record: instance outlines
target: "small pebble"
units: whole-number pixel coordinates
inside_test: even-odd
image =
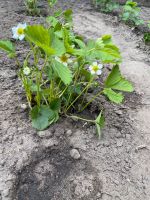
[[[66,133],[67,136],[71,136],[72,134],[72,130],[67,130]]]
[[[22,110],[26,110],[27,109],[27,105],[25,104],[21,104],[20,107]]]
[[[71,157],[76,160],[80,159],[81,156],[80,155],[79,151],[76,149],[72,149],[70,152]]]
[[[57,128],[55,131],[55,135],[58,137],[65,135],[64,134],[64,129],[62,128]]]
[[[117,147],[119,147],[123,146],[123,140],[118,140],[117,143]]]
[[[115,110],[116,114],[121,115],[124,113],[120,110],[116,110],[116,112]]]
[[[130,134],[126,134],[126,139],[129,140],[131,139],[131,135]]]
[[[121,162],[121,159],[117,158],[116,157],[116,162],[119,163]]]
[[[109,147],[110,146],[110,142],[109,141],[105,141],[103,144],[104,147]]]
[[[52,133],[49,129],[48,130],[40,131],[38,131],[38,136],[42,138],[48,138],[52,137],[53,134]]]
[[[116,138],[121,138],[122,136],[123,135],[119,132],[118,131],[115,135]]]

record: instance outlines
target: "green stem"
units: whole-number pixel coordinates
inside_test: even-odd
[[[68,87],[67,85],[64,90],[63,90],[59,96],[59,98],[64,94]]]
[[[92,103],[93,100],[101,94],[103,93],[103,90],[101,91],[92,98],[82,109],[82,110],[79,111],[81,112],[91,103]]]
[[[49,103],[50,103],[53,97],[54,92],[53,91],[53,78],[50,83],[50,92]]]
[[[29,99],[27,95],[27,99],[28,105],[30,109],[31,111],[32,109],[32,107]]]
[[[21,66],[19,61],[16,55],[15,57],[16,63],[19,68],[21,68],[19,67]]]
[[[84,66],[84,65],[83,63],[80,67],[79,65],[77,71],[75,75],[74,85],[76,85],[77,80],[80,73],[78,72],[80,72],[80,68]],[[70,93],[68,100],[68,104],[70,102],[72,95],[72,93]]]
[[[72,103],[71,101],[71,104],[67,107],[66,112],[70,109],[70,108],[79,98],[84,92],[84,90],[85,92],[88,87],[89,87],[89,83],[82,91],[76,98]]]
[[[93,123],[95,123],[95,120],[91,120],[80,117],[71,115],[67,115],[65,116],[70,117],[76,119],[77,119],[88,122]]]
[[[49,105],[44,95],[42,95],[44,100],[45,100],[46,105]]]
[[[94,77],[92,77],[89,82],[88,85],[87,89],[86,90],[83,98],[81,103],[81,107],[83,105],[85,98],[86,95],[90,86],[92,82]]]

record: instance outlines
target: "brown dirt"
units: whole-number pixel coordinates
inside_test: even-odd
[[[37,132],[32,128],[28,115],[28,111],[21,110],[20,105],[25,102],[24,94],[20,82],[16,75],[16,68],[14,63],[3,54],[0,63],[0,126],[1,135],[0,140],[0,200],[105,200],[149,200],[150,194],[150,107],[150,81],[149,77],[150,71],[148,55],[137,47],[143,38],[134,34],[130,28],[123,24],[119,24],[115,17],[95,12],[88,1],[64,1],[60,0],[60,6],[65,5],[74,8],[74,17],[75,31],[83,35],[87,38],[95,38],[99,37],[103,34],[112,34],[115,43],[120,47],[123,58],[123,63],[121,67],[122,73],[133,82],[135,89],[134,93],[126,95],[126,100],[123,105],[113,105],[103,99],[98,101],[106,107],[106,125],[103,131],[103,138],[99,141],[96,136],[94,127],[74,121],[66,119],[61,119],[59,123],[42,132]],[[1,20],[0,27],[1,31],[0,38],[11,38],[11,27],[15,25],[19,22],[24,22],[31,23],[43,21],[43,17],[31,17],[26,15],[24,11],[23,1],[19,0],[0,0],[0,16]],[[70,149],[77,149],[82,157],[78,160],[74,160],[70,155]],[[24,51],[20,44],[18,51]],[[43,1],[41,6],[45,5],[45,1]]]

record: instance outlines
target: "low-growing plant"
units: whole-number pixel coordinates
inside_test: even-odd
[[[111,0],[94,0],[94,5],[95,3],[96,7],[100,7],[100,9],[102,12],[109,13],[119,8],[119,4]]]
[[[144,40],[145,44],[150,44],[150,32],[146,32],[148,33],[144,33]]]
[[[25,4],[27,9],[27,12],[31,15],[38,15],[40,12],[38,8],[38,1],[36,0],[25,0]]]
[[[57,0],[48,0],[48,3],[51,9],[57,2]]]
[[[121,16],[122,20],[133,25],[138,26],[142,24],[144,24],[144,22],[140,17],[140,13],[141,9],[138,6],[137,2],[133,2],[132,0],[128,0],[124,6],[123,5],[123,10]]]
[[[120,52],[117,46],[113,44],[112,40],[110,35],[105,35],[98,39],[85,42],[83,38],[77,35],[73,32],[72,19],[72,10],[67,10],[60,15],[61,21],[57,18],[51,16],[47,18],[48,24],[46,28],[42,25],[32,25],[20,24],[12,29],[13,33],[13,38],[21,40],[25,38],[28,43],[30,48],[23,63],[18,60],[14,44],[7,40],[0,40],[0,48],[6,51],[9,57],[15,59],[18,67],[18,73],[25,91],[27,100],[30,110],[30,115],[33,127],[39,130],[42,130],[46,128],[51,124],[57,122],[60,116],[83,120],[95,124],[97,128],[97,133],[100,137],[100,132],[103,121],[102,112],[103,108],[99,108],[100,113],[96,119],[92,119],[80,117],[79,115],[84,110],[89,107],[94,100],[102,95],[105,95],[107,99],[115,103],[121,103],[124,98],[122,92],[132,92],[133,90],[132,84],[127,81],[121,74],[119,67],[121,60]],[[105,65],[112,65],[112,69],[107,78],[103,79],[101,74],[106,71]],[[92,94],[90,99],[87,98],[88,94]]]
[[[150,30],[150,21],[149,22],[148,20],[147,25]]]

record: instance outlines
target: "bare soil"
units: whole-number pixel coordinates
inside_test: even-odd
[[[138,36],[127,26],[123,24],[119,24],[115,17],[106,15],[95,11],[88,0],[77,1],[73,0],[68,1],[60,0],[59,7],[72,7],[74,11],[74,23],[76,32],[88,38],[97,38],[104,34],[112,34],[114,42],[120,47],[123,58],[123,62],[121,68],[122,72],[127,78],[133,82],[135,88],[135,92],[126,96],[124,104],[120,105],[112,105],[104,99],[97,99],[97,105],[102,104],[106,109],[106,125],[103,131],[103,136],[101,140],[97,140],[94,127],[86,124],[66,119],[62,119],[56,124],[52,126],[46,131],[38,132],[31,127],[31,123],[28,116],[28,110],[23,110],[19,107],[22,103],[26,103],[23,90],[16,74],[17,70],[14,62],[1,53],[0,68],[0,137],[0,200],[150,200],[150,77],[150,59],[148,55],[149,50],[142,45],[142,36]],[[18,22],[37,23],[44,21],[43,17],[35,17],[27,16],[25,12],[25,8],[22,0],[0,0],[0,38],[11,38],[11,27],[17,24]],[[76,149],[81,157],[77,160],[72,157],[70,153],[71,149]],[[18,53],[22,59],[21,55],[26,49],[24,42],[20,42],[24,44],[19,44]],[[46,10],[45,1],[41,1],[41,7]],[[148,8],[145,8],[150,15]]]

